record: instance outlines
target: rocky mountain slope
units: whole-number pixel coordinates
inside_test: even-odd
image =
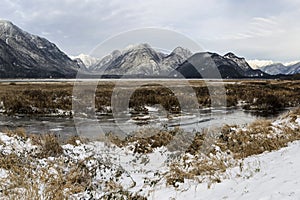
[[[236,56],[232,53],[229,53],[223,56],[215,53],[205,52],[197,53],[192,56],[179,66],[175,71],[171,73],[171,76],[178,77],[182,76],[186,78],[247,78],[245,77],[258,78],[267,77],[268,75],[261,71],[252,69],[245,60],[244,58],[240,58]]]
[[[80,68],[77,62],[70,59],[66,54],[59,50],[57,46],[44,38],[27,33],[8,21],[0,20],[0,78],[70,78],[75,77],[77,72]]]
[[[275,64],[268,65],[261,68],[260,69],[266,73],[273,75],[282,74],[287,74],[287,72],[288,68],[284,65],[281,63],[273,63]]]
[[[127,48],[122,51],[117,50],[113,52],[109,55],[105,57],[101,60],[95,65],[90,68],[91,71],[97,72],[101,72],[105,74],[124,75],[140,75],[151,76],[155,75],[164,76],[168,75],[170,71],[174,70],[179,64],[183,62],[193,54],[190,51],[181,47],[178,47],[172,51],[169,55],[159,52],[155,51],[150,45],[146,44],[140,44],[138,45],[134,45]]]
[[[229,53],[223,56],[213,53],[205,52],[193,54],[187,49],[180,47],[175,48],[169,55],[154,50],[149,44],[140,44],[131,46],[122,51],[116,50],[109,55],[100,60],[98,63],[90,67],[90,70],[96,73],[101,73],[107,75],[115,75],[142,76],[151,77],[155,76],[160,77],[172,77],[201,78],[243,78],[248,77],[255,78],[263,78],[268,76],[267,74],[259,70],[252,69],[245,59],[237,56],[232,53]]]
[[[281,63],[276,63],[262,67],[261,70],[269,74],[274,75],[281,74],[288,75],[299,74],[300,72],[300,62],[298,63],[297,63],[289,65],[285,65]]]

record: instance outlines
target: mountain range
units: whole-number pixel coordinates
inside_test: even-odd
[[[154,49],[148,44],[142,44],[132,45],[122,50],[115,50],[108,55],[102,58],[94,58],[90,56],[82,54],[75,57],[70,57],[61,51],[57,46],[46,39],[29,33],[22,30],[9,21],[0,20],[0,78],[75,78],[78,72],[88,77],[94,77],[98,75],[102,77],[118,77],[122,76],[135,77],[163,77],[176,78],[180,77],[191,78],[273,78],[267,73],[274,74],[287,74],[300,73],[300,63],[288,67],[271,65],[258,69],[253,69],[244,58],[239,57],[232,53],[228,53],[223,56],[216,53],[207,52],[193,53],[188,49],[181,47],[177,47],[169,53],[163,53]]]
[[[288,75],[299,74],[300,72],[300,62],[297,63],[288,65],[285,65],[281,63],[276,63],[269,65],[264,66],[261,68],[260,69],[266,73],[273,75],[283,74],[284,75]]]
[[[180,77],[191,78],[250,78],[261,78],[268,77],[267,74],[259,70],[252,69],[244,58],[241,58],[232,53],[227,53],[226,55],[222,56],[215,53],[205,52],[193,54],[190,50],[180,47],[175,48],[171,53],[167,54],[156,51],[148,44],[140,44],[136,45],[132,45],[121,51],[117,49],[97,62],[89,66],[87,66],[92,73],[99,73],[105,76],[111,75],[120,76],[127,76],[132,77],[136,76],[141,77],[165,77],[176,78]],[[84,58],[89,58],[95,61],[95,58],[85,56]],[[86,61],[87,63],[91,63],[90,61]]]
[[[107,75],[109,74],[118,75],[126,75],[133,76],[131,75],[152,76],[166,76],[177,67],[193,54],[187,49],[180,47],[175,48],[170,54],[166,54],[156,51],[148,44],[139,44],[137,45],[132,45],[126,48],[122,51],[116,50],[109,55],[100,60],[99,62],[89,68],[94,73],[100,72]]]

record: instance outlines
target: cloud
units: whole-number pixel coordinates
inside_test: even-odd
[[[153,0],[149,1],[139,0],[129,0],[125,1],[117,0],[106,1],[102,0],[55,0],[49,1],[29,0],[25,1],[15,0],[2,0],[0,11],[0,17],[13,21],[17,25],[28,31],[48,38],[69,54],[74,55],[82,53],[87,53],[99,43],[113,35],[133,29],[147,27],[160,27],[178,31],[192,38],[201,44],[208,50],[219,52],[235,51],[240,55],[251,58],[270,59],[281,58],[287,60],[300,59],[296,52],[300,52],[299,39],[300,30],[297,26],[300,15],[300,3],[296,0],[247,0],[243,1],[233,0],[216,1],[196,0],[174,1],[170,0]],[[282,53],[280,48],[284,48],[286,52]]]

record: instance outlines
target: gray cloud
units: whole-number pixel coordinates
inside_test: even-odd
[[[192,38],[202,45],[204,49],[221,53],[231,51],[250,59],[269,59],[286,61],[300,59],[297,54],[300,50],[300,30],[297,26],[300,15],[300,3],[296,0],[248,0],[242,1],[236,0],[212,1],[202,0],[188,0],[175,2],[170,0],[154,0],[150,1],[138,0],[130,0],[126,1],[116,0],[107,1],[101,0],[53,0],[49,1],[35,0],[22,1],[18,0],[2,0],[0,11],[0,18],[4,18],[12,21],[17,25],[31,33],[42,35],[58,45],[62,50],[71,55],[88,52],[105,39],[120,32],[143,27],[160,27],[178,31]]]

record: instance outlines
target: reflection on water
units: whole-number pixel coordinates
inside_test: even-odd
[[[212,109],[214,110],[206,109],[200,110],[200,114],[199,116],[187,113],[179,115],[173,115],[162,113],[155,109],[149,109],[148,115],[129,115],[129,120],[126,118],[115,119],[112,115],[98,115],[98,120],[88,120],[84,123],[80,125],[86,133],[94,133],[92,128],[94,124],[99,125],[104,132],[112,132],[117,133],[121,131],[124,133],[128,134],[141,128],[149,127],[166,128],[172,128],[178,126],[186,131],[199,130],[197,129],[220,127],[225,124],[234,125],[234,124],[245,125],[259,118],[268,118],[268,119],[276,117],[276,115],[260,117],[248,112],[245,112],[240,109]],[[42,133],[54,133],[60,135],[61,137],[65,137],[77,134],[73,118],[61,117],[16,116],[12,116],[0,115],[0,131],[6,128],[12,129],[20,127],[24,128],[29,133],[39,134]]]

